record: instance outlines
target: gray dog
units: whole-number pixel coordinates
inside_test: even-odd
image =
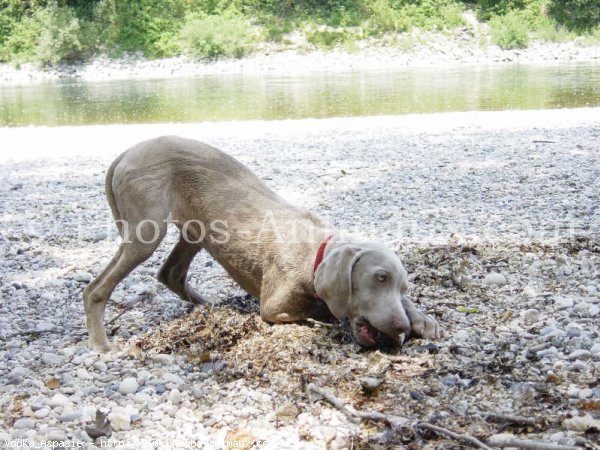
[[[120,155],[109,168],[106,179],[106,195],[122,240],[116,254],[103,272],[85,288],[83,295],[91,349],[102,352],[111,350],[104,326],[104,313],[107,302],[115,287],[136,267],[152,255],[165,235],[170,222],[180,229],[180,238],[158,273],[158,279],[183,299],[200,305],[206,301],[186,283],[188,269],[195,255],[204,247],[243,289],[260,299],[260,316],[267,322],[277,323],[324,317],[331,314],[340,320],[347,319],[358,342],[366,347],[384,342],[399,343],[408,335],[434,339],[439,337],[439,328],[435,320],[417,309],[405,295],[408,287],[405,271],[398,257],[382,244],[345,239],[313,213],[291,205],[273,192],[251,171],[232,157],[203,143],[177,137],[162,137],[140,143]]]

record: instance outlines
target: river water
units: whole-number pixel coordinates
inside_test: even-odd
[[[322,73],[292,76],[210,75],[194,77],[153,80],[125,80],[102,82],[65,81],[17,86],[0,86],[0,126],[49,125],[76,125],[122,123],[186,122],[232,120],[343,117],[454,111],[573,108],[600,105],[600,63],[570,63],[551,65],[502,65],[447,68],[408,69],[399,71],[361,71],[327,74]]]

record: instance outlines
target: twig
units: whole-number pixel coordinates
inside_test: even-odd
[[[128,305],[119,313],[114,317],[107,322],[106,322],[105,326],[111,325],[113,323],[120,318],[120,317],[133,308],[134,305]]]
[[[347,417],[350,421],[355,422],[359,419],[383,422],[391,426],[394,431],[398,430],[401,426],[410,426],[411,424],[410,420],[404,417],[385,414],[374,411],[355,411],[346,407],[343,401],[324,389],[311,383],[307,387],[309,391],[318,394],[326,400]],[[411,426],[414,428],[426,428],[439,434],[443,434],[459,441],[464,441],[484,450],[494,450],[474,437],[466,434],[459,434],[441,427],[425,422],[419,422]]]
[[[333,406],[341,412],[350,420],[355,423],[357,418],[354,413],[347,408],[346,407],[343,401],[339,399],[332,394],[318,386],[311,383],[308,386],[309,392],[313,392],[322,397],[326,400]]]
[[[315,326],[327,328],[338,328],[338,325],[319,321],[312,318],[307,318],[306,321],[307,322]]]
[[[446,435],[451,438],[460,442],[467,442],[475,447],[480,448],[486,450],[494,450],[487,445],[476,438],[467,434],[460,434],[439,426],[424,422],[420,422],[415,425],[415,428],[422,428],[430,430],[438,434]]]
[[[490,413],[486,417],[486,419],[495,422],[509,422],[517,424],[530,425],[534,426],[539,425],[538,419],[521,416]]]
[[[510,437],[505,438],[503,437],[497,437],[489,440],[490,445],[501,448],[508,447],[513,447],[525,449],[542,450],[581,450],[581,447],[548,443],[534,440],[526,440]]]
[[[532,353],[536,353],[543,350],[547,349],[551,347],[556,344],[553,342],[546,342],[541,344],[540,344],[527,348],[527,351]]]

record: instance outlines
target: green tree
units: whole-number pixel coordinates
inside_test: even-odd
[[[549,14],[559,23],[570,29],[578,31],[585,31],[590,30],[600,25],[600,2],[597,0],[553,0],[550,5],[549,10]]]

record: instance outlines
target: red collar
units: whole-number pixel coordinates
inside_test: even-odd
[[[324,239],[320,245],[315,258],[313,273],[313,277],[316,272],[323,259],[324,253],[324,252],[329,241],[332,237],[332,234]]]
[[[323,240],[318,249],[315,259],[313,271],[313,279],[316,272],[323,259],[324,253],[324,252],[329,241],[332,237],[332,235],[330,235]],[[313,296],[315,300],[322,300],[318,295],[314,289]]]

